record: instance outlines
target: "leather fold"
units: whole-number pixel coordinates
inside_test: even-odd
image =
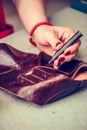
[[[75,78],[78,74],[83,73],[87,71],[87,63],[74,59],[62,65],[58,70],[54,70],[54,69],[52,64],[48,64],[48,61],[52,58],[43,52],[41,52],[37,55],[32,53],[26,53],[14,48],[15,47],[13,47],[6,43],[0,43],[0,88],[18,97],[37,104],[42,105],[49,103],[66,96],[86,86],[87,84],[87,78],[83,80],[75,80]]]

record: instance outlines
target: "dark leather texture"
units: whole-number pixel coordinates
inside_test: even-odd
[[[37,104],[41,105],[53,102],[54,101],[72,93],[80,89],[86,85],[87,81],[87,80],[74,80],[75,76],[79,73],[84,73],[82,72],[87,71],[87,63],[74,59],[72,61],[68,62],[61,66],[58,70],[54,70],[54,69],[52,64],[48,64],[48,61],[52,58],[43,52],[41,52],[37,55],[32,53],[26,53],[16,49],[6,43],[0,43],[0,88],[16,96],[24,99],[28,101],[33,102]]]

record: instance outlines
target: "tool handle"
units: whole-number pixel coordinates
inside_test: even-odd
[[[62,48],[57,51],[49,62],[50,64],[52,62],[64,52],[65,50],[66,49],[70,46],[74,44],[82,35],[83,37],[83,34],[79,31],[77,31],[66,43]]]

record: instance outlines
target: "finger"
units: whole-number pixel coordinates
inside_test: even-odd
[[[66,56],[63,55],[65,54],[63,54],[57,58],[54,62],[54,65],[53,65],[55,69],[57,69],[62,65],[65,63],[70,61],[77,55],[78,51],[77,51],[72,54],[70,54]]]
[[[59,67],[60,65],[60,63],[58,59],[57,58],[54,62],[53,66],[56,71]]]
[[[69,62],[70,61],[77,55],[78,51],[77,49],[77,51],[69,55],[65,56],[65,62]]]
[[[65,45],[67,41],[75,34],[73,30],[69,29],[68,29],[64,31],[63,30],[61,37],[60,38],[62,42],[64,42]]]
[[[58,69],[61,65],[63,62],[64,64],[65,58],[63,53],[61,56],[57,58],[54,62],[54,65],[53,65],[55,69]]]
[[[72,33],[68,31],[63,31],[60,38],[59,38],[61,42],[61,44],[57,44],[56,42],[56,50],[57,50],[63,47],[64,43],[65,45],[67,41],[72,37],[74,33]]]
[[[67,31],[64,31],[61,37],[61,39],[64,43],[64,44],[71,38],[73,34]]]
[[[48,35],[47,36],[46,40],[47,39],[46,43],[47,41],[51,46],[53,49],[53,50],[57,50],[61,48],[63,45],[63,44],[59,38],[58,39],[58,35],[57,32],[54,31],[52,32]]]
[[[75,53],[78,49],[81,44],[81,43],[80,39],[78,42],[71,46],[67,48],[64,52],[65,55],[67,55]]]
[[[48,44],[50,43],[45,43],[43,44],[39,44],[37,45],[38,49],[42,51],[51,56],[53,56],[54,55],[56,51],[52,49],[52,47]]]

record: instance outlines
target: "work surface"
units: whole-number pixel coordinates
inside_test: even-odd
[[[43,106],[39,106],[35,104],[28,102],[27,102],[9,94],[1,90],[0,91],[0,130],[49,130],[47,129],[54,130],[87,130],[87,88],[84,89],[74,94],[60,100],[48,105]],[[82,60],[87,61],[87,49],[86,51],[87,45],[87,39],[86,41],[87,35],[87,23],[86,25],[87,19],[87,15],[74,10],[69,8],[68,8],[54,15],[50,20],[56,25],[62,25],[74,27],[77,31],[79,29],[84,35],[84,37],[82,39],[82,44],[80,48],[79,54],[78,54],[77,58]],[[8,43],[14,47],[23,51],[28,52],[38,53],[39,52],[38,49],[29,44],[28,40],[28,36],[27,32],[23,29],[1,40],[0,41],[0,42],[7,43]]]

